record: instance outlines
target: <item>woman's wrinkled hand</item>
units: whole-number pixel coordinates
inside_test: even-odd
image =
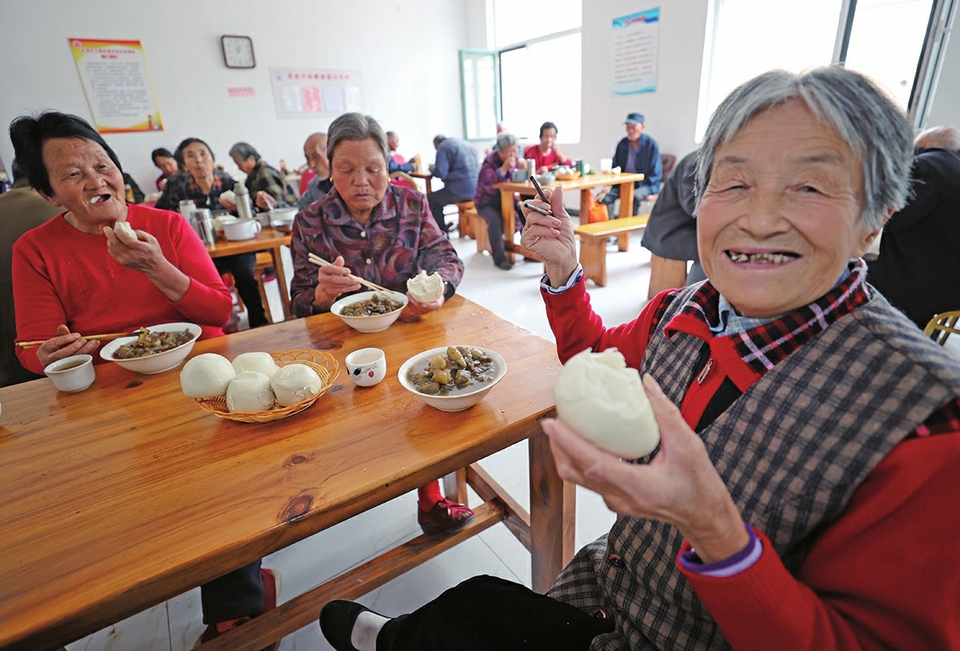
[[[255,203],[258,208],[265,211],[269,211],[278,207],[278,201],[271,195],[266,192],[261,190],[256,193]]]
[[[409,300],[407,307],[413,314],[422,315],[434,311],[439,310],[445,302],[445,298],[442,296],[436,301],[428,303],[421,303],[415,300],[411,294],[408,291],[406,295]]]
[[[520,204],[526,221],[522,231],[521,245],[535,253],[543,259],[546,271],[552,287],[562,286],[576,269],[578,262],[572,222],[564,207],[562,187],[542,190],[550,203],[535,199],[527,199],[527,201],[541,208],[552,211],[553,215],[543,215]]]
[[[362,287],[357,281],[350,277],[351,270],[344,266],[344,260],[342,256],[337,256],[332,265],[320,267],[318,271],[318,284],[315,291],[314,305],[321,308],[328,308],[341,294],[358,290]]]
[[[236,212],[237,204],[236,202],[222,196],[218,198],[218,201],[223,208],[232,213]]]
[[[100,342],[96,340],[87,341],[83,339],[79,333],[71,333],[66,325],[61,324],[57,328],[56,336],[44,342],[37,350],[37,356],[41,365],[45,367],[54,361],[78,354],[91,354],[98,349]]]
[[[660,429],[661,441],[660,450],[648,465],[630,464],[588,442],[562,423],[555,420],[543,420],[543,429],[548,434],[560,477],[600,493],[608,507],[618,514],[661,521],[675,525],[693,546],[703,561],[708,563],[728,558],[745,548],[749,540],[739,512],[720,476],[711,462],[702,440],[686,423],[676,406],[665,396],[654,379],[646,375],[643,385]]]

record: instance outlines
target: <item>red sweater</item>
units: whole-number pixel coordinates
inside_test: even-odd
[[[789,574],[763,533],[759,532],[765,548],[759,560],[747,570],[726,578],[712,578],[680,568],[731,644],[737,651],[815,651],[875,649],[938,650],[960,649],[960,570],[953,556],[960,546],[960,429],[953,427],[951,432],[911,438],[897,445],[857,489],[844,515],[820,536],[795,576]],[[631,367],[640,366],[657,308],[664,295],[657,296],[633,322],[607,330],[591,307],[582,281],[561,295],[543,293],[561,361],[590,346],[597,351],[616,346]],[[743,389],[759,377],[736,355],[713,350],[716,361],[701,385],[692,384],[680,408],[685,421],[694,428],[714,392],[726,376]]]
[[[127,220],[133,229],[147,231],[157,239],[165,258],[191,278],[191,284],[186,294],[177,304],[171,301],[143,274],[121,265],[109,255],[105,236],[81,233],[66,222],[63,214],[23,235],[14,246],[12,268],[18,341],[44,340],[55,336],[57,324],[65,324],[73,331],[88,334],[117,332],[169,322],[188,321],[202,326],[201,339],[223,335],[221,327],[229,317],[233,301],[202,242],[179,213],[130,204]],[[16,354],[24,367],[37,373],[43,372],[35,349],[18,349]],[[95,355],[95,363],[103,361]]]

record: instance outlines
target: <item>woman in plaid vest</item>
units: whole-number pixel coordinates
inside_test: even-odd
[[[471,579],[411,614],[389,621],[353,602],[333,601],[321,612],[321,629],[338,651],[430,649],[730,649],[747,650],[960,649],[960,570],[953,561],[960,539],[960,488],[960,367],[867,283],[862,256],[888,217],[906,201],[913,132],[904,115],[873,84],[857,73],[830,66],[798,75],[778,71],[763,74],[739,87],[716,110],[701,146],[696,175],[698,246],[707,281],[657,295],[634,321],[608,330],[590,307],[560,189],[548,197],[553,216],[528,212],[522,242],[546,261],[542,291],[562,362],[581,350],[617,348],[641,373],[659,425],[662,444],[649,458],[628,463],[595,447],[556,420],[543,422],[562,477],[597,491],[619,516],[609,533],[578,552],[545,597],[491,576]]]

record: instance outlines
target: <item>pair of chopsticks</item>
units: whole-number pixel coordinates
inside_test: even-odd
[[[397,292],[395,292],[363,278],[350,274],[349,275],[350,277],[370,289],[375,291],[393,294]],[[333,264],[312,253],[308,253],[308,257],[309,261],[319,266],[334,266]]]
[[[96,334],[98,335],[81,336],[82,339],[87,340],[94,340],[105,341],[127,336],[134,336],[138,334],[138,332],[118,332],[118,333]],[[16,345],[24,349],[38,347],[42,345],[46,340],[37,341],[19,342]]]

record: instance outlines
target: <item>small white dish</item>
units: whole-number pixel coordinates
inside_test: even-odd
[[[222,223],[224,235],[227,240],[235,241],[246,240],[255,238],[262,228],[261,223],[254,219],[238,219],[233,221],[227,221]]]
[[[51,363],[44,368],[44,374],[51,379],[58,390],[69,393],[81,392],[91,386],[95,379],[95,374],[92,355],[82,354],[64,358]]]
[[[384,379],[387,368],[385,353],[379,348],[363,348],[352,352],[346,356],[345,361],[349,377],[359,387],[370,387],[380,383]]]
[[[397,292],[386,292],[364,291],[343,297],[332,304],[330,311],[338,316],[349,326],[363,333],[373,333],[385,330],[392,325],[409,302],[408,296]],[[344,308],[350,305],[372,299],[377,294],[386,295],[393,300],[401,303],[401,307],[388,313],[365,316],[348,316],[341,313]]]
[[[473,385],[473,391],[460,392],[446,396],[425,394],[418,391],[409,377],[411,369],[435,357],[446,353],[447,347],[445,346],[425,351],[410,358],[401,366],[398,372],[398,378],[402,386],[415,395],[428,405],[444,412],[456,412],[463,411],[472,407],[481,401],[506,374],[507,366],[503,357],[491,350],[477,346],[467,346],[465,347],[478,349],[493,359],[496,367],[496,372],[491,380]]]

